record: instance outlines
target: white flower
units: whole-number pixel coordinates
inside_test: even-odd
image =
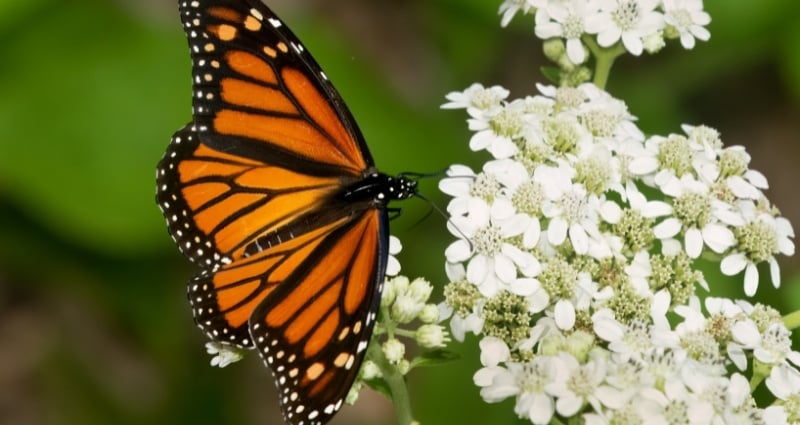
[[[402,250],[402,245],[401,241],[396,237],[390,234],[389,243],[389,255],[387,261],[386,271],[385,272],[386,276],[394,276],[398,275],[401,269],[400,263],[396,257]]]
[[[547,386],[547,392],[557,397],[556,410],[561,416],[569,417],[578,412],[584,404],[590,404],[596,411],[600,411],[602,405],[619,408],[627,401],[623,393],[605,384],[607,361],[603,356],[594,356],[586,363],[580,364],[575,357],[565,352],[560,352],[558,357],[563,363],[568,371],[568,375],[566,379],[556,381]]]
[[[520,417],[529,419],[533,424],[549,424],[555,412],[555,403],[552,397],[546,392],[545,387],[553,383],[562,381],[568,376],[568,372],[562,361],[556,357],[546,356],[537,356],[527,363],[507,362],[505,366],[485,367],[477,372],[473,378],[476,384],[482,388],[480,392],[483,399],[491,403],[498,402],[512,396],[516,396],[515,411]]]
[[[587,33],[597,34],[598,44],[603,47],[610,47],[621,39],[624,46],[631,54],[638,56],[643,52],[643,39],[663,28],[664,22],[663,15],[655,10],[659,3],[657,0],[597,0],[601,12],[588,17],[586,21]]]
[[[486,150],[496,158],[508,158],[517,152],[518,148],[514,140],[521,137],[526,124],[526,104],[524,100],[517,99],[501,107],[493,109],[478,117],[474,117],[468,120],[469,129],[476,132],[471,138],[469,145],[473,151]]]
[[[207,353],[213,356],[210,362],[211,366],[217,366],[221,368],[225,367],[230,364],[238,361],[242,359],[244,355],[243,349],[242,350],[230,345],[217,342],[207,342],[205,346]]]
[[[706,184],[694,179],[690,174],[685,174],[679,179],[670,180],[662,186],[662,190],[665,194],[675,198],[672,203],[674,215],[666,219],[654,227],[654,235],[660,239],[672,238],[682,232],[684,233],[684,245],[686,253],[691,258],[696,258],[700,256],[704,245],[708,246],[714,252],[721,253],[735,244],[734,234],[727,226],[719,222],[726,216],[717,212],[725,210],[725,204],[710,197],[709,193],[710,189]]]
[[[665,23],[677,30],[680,35],[680,40],[683,47],[687,49],[692,49],[695,44],[695,38],[706,42],[710,37],[710,33],[704,26],[709,24],[711,20],[710,15],[703,10],[703,5],[702,0],[663,0],[665,13],[664,16]]]
[[[531,9],[532,5],[530,0],[504,0],[504,2],[500,5],[498,13],[502,15],[501,22],[501,27],[506,27],[510,22],[516,14],[517,12],[522,11],[523,13],[527,13]]]
[[[486,113],[500,108],[503,101],[509,94],[508,90],[500,86],[493,86],[486,89],[482,84],[476,83],[461,92],[454,91],[447,94],[445,98],[449,101],[440,107],[446,109],[457,109],[466,108],[470,116],[479,117]]]
[[[761,214],[743,227],[744,231],[740,231],[738,244],[730,255],[726,256],[720,263],[720,269],[724,275],[733,276],[744,270],[744,287],[746,295],[751,296],[755,294],[759,281],[758,263],[765,261],[769,263],[771,281],[776,288],[780,286],[780,270],[779,265],[774,255],[778,253],[789,256],[793,255],[795,248],[791,238],[795,237],[794,232],[790,223],[783,217],[774,217],[768,214]]]
[[[556,37],[564,38],[566,42],[567,55],[570,61],[575,64],[582,64],[586,58],[586,49],[580,39],[585,32],[584,22],[588,13],[586,0],[571,0],[564,2],[550,2],[547,7],[542,7],[537,10],[535,20],[536,20],[535,31],[537,37],[547,40]]]
[[[643,388],[641,391],[642,398],[655,402],[662,410],[656,415],[652,414],[645,418],[644,425],[667,425],[673,423],[682,423],[690,425],[699,425],[710,424],[714,413],[714,408],[711,404],[688,392],[684,385],[673,382],[672,384],[664,386],[663,392],[653,388]],[[669,412],[670,421],[665,420],[664,415]]]
[[[782,400],[785,400],[791,396],[800,394],[800,372],[789,365],[784,363],[772,368],[770,372],[770,376],[766,378],[765,382],[767,387],[773,395]]]
[[[466,277],[469,282],[476,284],[483,295],[489,297],[495,294],[503,286],[511,283],[518,277],[518,272],[529,277],[537,273],[540,267],[537,260],[529,253],[523,252],[507,240],[521,234],[525,229],[519,226],[519,221],[512,220],[515,215],[514,209],[509,200],[500,198],[491,205],[479,199],[470,199],[469,214],[450,218],[453,225],[457,230],[454,234],[460,237],[447,248],[445,254],[449,263],[456,263],[468,261],[466,269]]]

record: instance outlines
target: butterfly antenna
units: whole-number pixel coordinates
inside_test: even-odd
[[[449,218],[446,212],[434,202],[430,199],[419,193],[418,192],[415,196],[428,203],[431,208],[429,210],[425,215],[414,223],[414,227],[431,215],[434,211],[438,212],[446,221],[450,225],[449,227],[453,229],[470,245],[470,249],[472,249],[472,244],[471,240],[467,237],[465,233],[460,230]]]

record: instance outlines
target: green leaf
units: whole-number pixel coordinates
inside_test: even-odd
[[[540,70],[547,80],[557,85],[560,81],[560,72],[559,68],[550,66],[541,66]]]
[[[383,378],[376,378],[375,379],[363,380],[369,387],[385,396],[388,400],[392,401],[393,400],[390,389],[388,385]]]
[[[448,363],[459,359],[460,355],[452,351],[441,349],[437,349],[428,351],[415,358],[411,363],[411,368],[420,367],[425,367]]]

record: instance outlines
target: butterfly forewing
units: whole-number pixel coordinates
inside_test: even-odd
[[[228,151],[233,140],[238,154],[310,173],[358,176],[373,163],[358,129],[340,97],[299,41],[270,10],[257,0],[211,1],[182,2],[181,15],[191,48],[193,64],[193,102],[195,122],[200,133],[208,133],[203,139],[209,146]]]
[[[209,148],[201,139],[201,135],[188,126],[176,133],[158,168],[157,201],[168,220],[170,232],[183,253],[202,266],[211,267],[244,257],[247,247],[257,242],[258,238],[299,220],[307,213],[320,208],[340,187],[343,178],[310,175],[272,164]]]

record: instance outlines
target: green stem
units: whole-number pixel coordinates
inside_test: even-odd
[[[418,424],[414,420],[411,408],[409,395],[404,376],[400,372],[396,366],[391,364],[386,358],[379,344],[374,343],[369,345],[369,349],[368,357],[374,361],[382,372],[382,376],[389,388],[392,397],[392,401],[399,425],[407,425]]]
[[[595,58],[595,67],[593,83],[599,88],[605,90],[610,73],[611,68],[616,58],[624,53],[625,49],[620,42],[608,48],[604,48],[598,45],[594,38],[589,36],[585,36],[581,39],[589,49]]]
[[[795,311],[783,317],[783,323],[789,330],[793,330],[800,327],[800,311]]]

